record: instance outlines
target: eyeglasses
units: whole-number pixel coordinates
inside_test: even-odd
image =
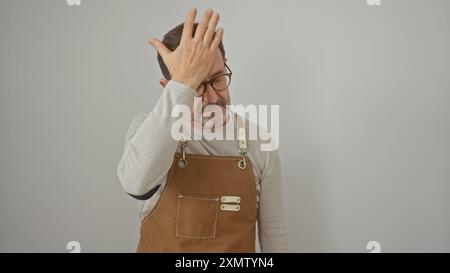
[[[224,64],[225,66],[229,71],[229,73],[220,74],[212,79],[210,81],[201,83],[197,90],[197,94],[198,96],[202,96],[206,90],[208,84],[212,86],[212,88],[216,91],[221,91],[226,89],[229,85],[231,81],[232,72],[225,62]]]

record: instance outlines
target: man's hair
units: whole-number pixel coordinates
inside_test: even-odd
[[[178,47],[180,43],[184,25],[184,23],[182,23],[177,26],[165,34],[163,38],[162,42],[169,50],[173,51]],[[157,59],[159,63],[162,73],[166,80],[170,80],[171,76],[168,69],[159,53],[157,53]],[[219,48],[221,52],[223,59],[225,59],[225,52],[224,47],[222,41],[221,41],[219,45]],[[194,23],[192,37],[194,37],[198,24],[199,23]],[[215,33],[213,37],[214,39],[215,35]]]

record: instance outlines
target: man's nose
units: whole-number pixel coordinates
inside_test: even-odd
[[[212,87],[212,86],[208,84],[206,89],[203,95],[203,102],[207,103],[205,105],[212,103],[216,103],[218,99],[217,93],[215,91]]]

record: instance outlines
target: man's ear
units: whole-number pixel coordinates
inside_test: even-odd
[[[166,84],[167,86],[168,80],[164,79],[160,79],[159,81],[161,86],[164,88],[165,88]]]

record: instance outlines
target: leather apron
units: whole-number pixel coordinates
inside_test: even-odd
[[[236,117],[239,128],[236,149],[236,156],[215,156],[187,154],[185,150],[187,142],[182,140],[180,145],[181,153],[175,153],[171,167],[168,172],[166,184],[160,197],[152,211],[141,221],[140,240],[136,252],[244,252],[248,253],[255,252],[255,234],[257,215],[257,196],[256,187],[251,165],[246,156],[247,147],[245,127],[237,114]]]

